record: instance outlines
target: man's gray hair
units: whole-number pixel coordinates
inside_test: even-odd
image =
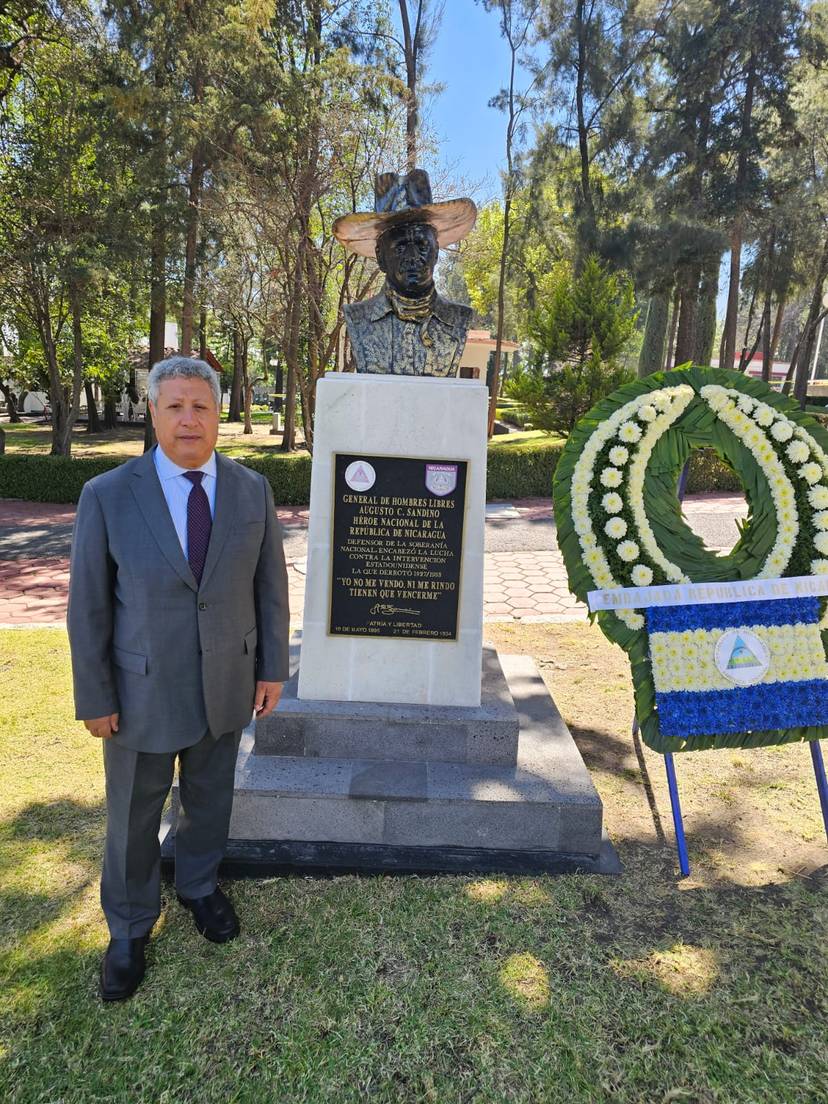
[[[178,355],[154,363],[148,378],[148,400],[156,406],[160,385],[163,381],[178,378],[202,378],[210,387],[214,397],[216,408],[220,409],[221,395],[218,375],[211,366],[201,359]]]

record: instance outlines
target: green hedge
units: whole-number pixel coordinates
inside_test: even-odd
[[[119,465],[122,461],[114,459],[53,457],[49,456],[6,455],[0,457],[0,497],[14,498],[51,503],[74,503],[78,501],[84,482]],[[282,505],[303,505],[309,503],[311,460],[306,454],[286,457],[243,458],[244,465],[265,475],[273,488],[276,502]]]
[[[534,440],[521,444],[501,444],[489,449],[487,467],[487,500],[532,497],[550,497],[552,492],[552,482],[555,469],[563,448],[561,444],[552,445]]]
[[[6,454],[0,457],[0,497],[15,498],[33,501],[55,503],[74,503],[78,501],[83,485],[93,477],[116,467],[123,461],[117,459],[91,458],[75,459],[51,456]]]
[[[55,503],[76,503],[84,483],[99,474],[118,466],[119,461],[112,459],[85,458],[69,459],[58,457],[23,455],[0,455],[0,497]],[[487,477],[487,500],[550,496],[554,471],[564,446],[532,440],[521,444],[499,444],[489,450]],[[240,463],[266,476],[272,487],[276,502],[281,505],[307,505],[310,496],[311,460],[305,453],[289,456],[245,457]],[[742,489],[738,478],[708,450],[698,450],[693,456],[687,492],[712,491],[738,491]]]
[[[277,457],[244,457],[237,460],[245,466],[262,474],[267,478],[273,490],[275,502],[280,505],[308,505],[310,497],[311,469],[311,458],[307,453]]]
[[[736,474],[718,458],[713,449],[697,449],[691,454],[689,471],[686,489],[686,493],[719,492],[743,492],[744,488]]]

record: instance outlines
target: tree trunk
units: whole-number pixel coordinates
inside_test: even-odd
[[[743,212],[739,210],[731,229],[731,262],[726,313],[723,336],[723,359],[720,367],[732,369],[735,359],[743,235]],[[751,50],[748,66],[742,115],[742,121],[735,187],[737,204],[741,205],[749,168],[748,159],[749,143],[752,127],[752,117],[756,80],[756,52]]]
[[[80,394],[83,383],[83,356],[80,293],[76,284],[71,280],[68,289],[72,329],[73,373],[71,390],[62,384],[58,374],[56,356],[50,367],[50,395],[52,402],[52,455],[70,456],[71,452],[73,428],[78,414]]]
[[[488,422],[487,432],[490,439],[493,434],[499,385],[504,325],[506,271],[507,266],[510,230],[511,195],[507,192],[504,207],[504,231],[499,273],[496,339],[492,377],[492,390],[489,399]]]
[[[115,398],[110,396],[105,396],[104,401],[103,422],[105,430],[113,430],[117,428],[117,403]]]
[[[763,307],[761,327],[763,339],[762,344],[762,380],[769,383],[772,376],[772,353],[771,348],[772,344],[771,321],[771,293],[769,289],[765,295]]]
[[[674,291],[668,341],[663,369],[667,370],[673,365],[673,353],[675,342],[678,318],[680,309],[681,295],[681,288],[677,285]]]
[[[248,362],[249,342],[249,338],[243,336],[241,357],[243,389],[244,397],[244,423],[243,434],[253,434],[251,410],[252,402],[252,385],[249,378],[249,366]]]
[[[712,356],[716,325],[716,302],[718,287],[718,265],[709,264],[704,267],[700,284],[694,344],[692,356],[693,364],[709,367]]]
[[[199,358],[204,360],[207,352],[207,311],[206,306],[202,305],[199,318]]]
[[[205,168],[200,146],[198,143],[192,159],[189,187],[186,230],[184,272],[182,294],[181,331],[181,354],[188,356],[192,354],[195,303],[194,299],[196,276],[201,194]]]
[[[700,273],[700,265],[688,265],[684,272],[681,284],[681,298],[674,359],[674,367],[692,360],[695,346]]]
[[[300,219],[300,234],[297,244],[297,249],[287,321],[287,331],[284,357],[287,369],[283,436],[280,450],[284,452],[294,451],[296,444],[296,406],[297,382],[299,367],[299,349],[301,326],[301,308],[306,242],[306,223]]]
[[[771,358],[775,358],[778,348],[780,335],[783,321],[786,302],[784,294],[778,304],[773,329],[770,352]]]
[[[151,239],[150,276],[149,368],[163,359],[165,351],[166,300],[166,230],[162,203],[159,197],[154,215]],[[144,438],[144,452],[152,448],[156,441],[148,405],[147,407]]]
[[[730,269],[727,304],[722,341],[722,350],[720,360],[720,367],[733,369],[735,360],[741,267],[742,233],[742,220],[739,216],[731,229]]]
[[[586,39],[587,29],[584,17],[585,0],[577,0],[575,15],[577,31],[577,43],[578,57],[575,96],[577,119],[580,174],[580,185],[582,209],[579,230],[579,246],[576,258],[576,270],[580,270],[588,255],[595,250],[597,223],[591,186],[588,132],[585,107],[585,87],[587,63],[587,44]]]
[[[649,301],[644,333],[638,366],[638,377],[644,377],[661,369],[663,363],[669,308],[668,296],[666,292],[654,292]]]
[[[243,376],[242,353],[242,337],[239,324],[235,321],[232,332],[233,372],[228,409],[228,422],[240,422],[242,411],[242,392]]]
[[[751,352],[748,351],[749,347],[750,331],[753,324],[757,294],[757,287],[754,286],[750,302],[744,336],[742,350],[740,356],[739,371],[744,372],[755,354],[761,335],[761,319],[756,339]]]
[[[809,373],[818,324],[823,311],[822,302],[825,281],[828,276],[828,239],[825,240],[808,315],[800,342],[794,378],[794,395],[803,409],[806,402]]]
[[[412,35],[407,0],[399,0],[400,15],[403,34],[404,57],[406,72],[406,158],[408,171],[413,170],[417,164],[418,99],[417,84],[418,73],[417,72],[420,34],[423,0],[418,0],[417,13],[414,32]]]
[[[771,225],[764,267],[765,285],[762,318],[763,349],[762,368],[762,379],[766,382],[771,381],[773,360],[772,313],[773,284],[775,249],[775,226]]]
[[[8,385],[0,381],[0,390],[5,400],[10,423],[18,423],[21,421],[17,399],[14,393]]]
[[[87,433],[99,433],[102,428],[94,396],[93,388],[87,380],[84,384],[84,389],[87,405]]]

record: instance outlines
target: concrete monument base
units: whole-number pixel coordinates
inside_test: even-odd
[[[283,705],[254,737],[252,729],[244,734],[237,764],[230,843],[223,869],[225,874],[264,874],[288,870],[433,872],[496,871],[519,873],[621,872],[616,854],[602,833],[602,805],[577,748],[532,659],[524,656],[499,656],[488,648],[483,668],[482,718],[436,718],[433,707],[401,707],[384,718],[361,716],[352,702],[342,714],[344,737],[338,738],[334,705],[285,697],[286,734],[279,736]],[[517,749],[511,764],[474,756],[497,754],[498,737],[508,732],[510,718],[517,722]],[[178,795],[174,788],[172,815],[161,850],[169,868],[174,851],[174,824]],[[345,745],[352,747],[360,726],[363,730],[358,754],[339,755]],[[454,759],[439,758],[442,728]],[[404,736],[414,736],[408,759],[402,758]],[[388,749],[382,748],[382,730],[389,734]]]

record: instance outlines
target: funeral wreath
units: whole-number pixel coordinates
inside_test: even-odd
[[[555,474],[554,501],[558,537],[572,591],[585,602],[588,591],[682,583],[801,577],[828,573],[828,433],[811,417],[763,383],[734,372],[690,367],[631,382],[600,402],[580,421],[568,440]],[[824,598],[806,597],[785,601],[723,603],[717,606],[603,610],[595,614],[604,633],[628,652],[632,667],[638,720],[646,743],[661,752],[730,746],[752,746],[828,736],[828,633]],[[709,550],[683,519],[677,484],[692,449],[712,447],[743,483],[749,512],[735,547],[725,556]]]

